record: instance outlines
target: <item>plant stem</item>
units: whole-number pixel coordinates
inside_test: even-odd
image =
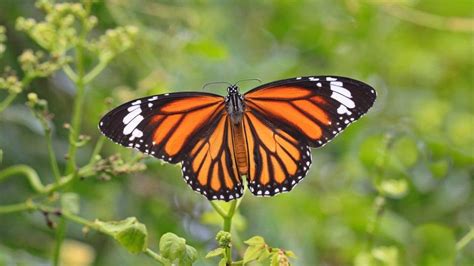
[[[456,250],[459,251],[463,249],[467,244],[473,240],[474,240],[474,227],[473,225],[470,229],[470,231],[456,243]]]
[[[45,130],[46,140],[50,164],[57,184],[58,183],[59,183],[61,176],[56,157],[52,144],[52,133],[51,129],[47,126],[46,125]]]
[[[217,213],[222,217],[223,221],[223,230],[227,232],[231,233],[232,220],[239,201],[238,200],[234,200],[230,202],[230,204],[229,208],[227,212],[228,213],[224,212],[223,208],[213,201],[209,201],[211,205]],[[226,265],[232,265],[232,252],[230,244],[229,246],[225,247],[225,251],[227,259]]]
[[[367,228],[368,235],[367,248],[369,252],[372,250],[376,232],[377,232],[379,226],[380,220],[383,214],[386,200],[385,199],[382,195],[378,195],[375,200],[374,205],[374,215],[373,219],[368,225],[368,230]]]
[[[92,153],[90,157],[90,159],[89,164],[93,164],[95,162],[97,154],[98,156],[100,152],[104,143],[105,139],[105,137],[101,135],[97,141]]]
[[[18,174],[23,175],[27,178],[30,184],[35,191],[39,193],[43,193],[46,189],[46,187],[42,184],[40,179],[37,173],[34,169],[27,165],[14,165],[0,171],[0,182],[8,177]]]
[[[0,104],[0,113],[4,111],[13,101],[16,98],[17,94],[15,93],[10,93]]]
[[[88,73],[85,75],[84,79],[84,83],[86,83],[86,84],[90,82],[102,72],[108,64],[109,62],[109,60],[100,60],[98,64]]]
[[[222,208],[218,205],[216,205],[218,204],[214,202],[216,201],[209,201],[211,205],[218,214],[223,218],[227,215],[226,214]]]
[[[223,228],[224,231],[231,232],[232,219],[236,210],[237,200],[233,200],[235,201],[232,201],[229,209],[226,215],[222,217],[224,221]]]
[[[63,70],[68,77],[74,82],[78,81],[77,80],[77,75],[71,68],[71,67],[67,64],[63,66]]]
[[[147,248],[144,253],[152,258],[166,266],[171,265],[171,263],[167,260],[165,259],[160,255],[151,250],[152,249]]]
[[[17,212],[25,211],[33,209],[33,206],[27,202],[23,202],[25,203],[20,203],[8,205],[0,206],[0,214],[3,214]]]
[[[32,187],[37,193],[42,194],[48,194],[57,190],[65,186],[71,182],[76,176],[80,175],[84,172],[87,171],[87,167],[81,168],[81,170],[77,172],[68,175],[62,178],[57,182],[53,184],[43,185],[37,173],[34,169],[27,165],[15,165],[0,171],[0,182],[8,177],[13,176],[18,174],[23,175],[26,177]]]
[[[59,220],[55,235],[56,235],[56,239],[55,244],[53,261],[53,265],[58,266],[60,265],[60,263],[61,245],[65,236],[66,229],[67,225],[66,220],[64,217],[60,217]]]
[[[85,89],[85,85],[84,78],[85,72],[84,70],[83,45],[81,41],[76,48],[76,66],[77,76],[75,81],[77,90],[73,109],[71,125],[69,137],[69,150],[67,155],[68,161],[65,174],[69,174],[76,169],[76,161],[77,143],[80,130],[83,112],[84,99]],[[85,40],[85,32],[83,32],[81,40]]]

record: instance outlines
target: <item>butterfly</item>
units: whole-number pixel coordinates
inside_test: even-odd
[[[281,80],[261,85],[241,95],[237,85],[228,85],[226,97],[206,92],[183,92],[169,93],[137,99],[123,104],[107,113],[98,124],[102,133],[113,141],[124,146],[133,148],[172,164],[181,163],[183,177],[189,186],[209,199],[229,201],[239,198],[243,195],[244,188],[242,176],[246,176],[248,189],[256,196],[271,196],[289,191],[305,177],[311,165],[311,149],[323,146],[370,109],[376,98],[376,91],[369,85],[351,78],[331,76],[309,76]]]

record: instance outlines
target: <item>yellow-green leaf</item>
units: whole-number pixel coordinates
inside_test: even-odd
[[[225,249],[220,247],[218,248],[217,248],[208,252],[205,258],[210,258],[221,255],[222,254],[224,254]]]
[[[161,237],[159,245],[160,254],[164,257],[172,261],[181,257],[182,257],[186,249],[186,242],[184,238],[179,237],[176,235],[172,233],[166,233]]]

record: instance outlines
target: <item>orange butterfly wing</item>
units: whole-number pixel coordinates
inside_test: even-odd
[[[200,136],[196,144],[183,161],[182,170],[185,179],[192,189],[204,195],[210,200],[218,199],[227,201],[242,197],[243,189],[241,178],[238,172],[236,160],[234,154],[234,147],[230,120],[227,115],[223,115],[220,119],[210,126],[208,130]]]
[[[320,147],[332,139],[350,124],[365,114],[373,104],[376,97],[375,90],[368,85],[359,81],[342,77],[331,77],[321,76],[319,77],[304,77],[279,81],[260,86],[246,93],[244,97],[248,109],[252,112],[260,113],[269,121],[278,127],[285,128],[299,139],[304,140],[312,147]]]
[[[280,193],[290,191],[306,174],[311,164],[311,156],[310,149],[306,143],[299,140],[283,129],[278,128],[259,114],[251,112],[245,112],[244,121],[243,120],[247,144],[249,160],[249,164],[247,177],[249,190],[254,194],[258,196],[271,196]]]
[[[231,200],[242,196],[243,190],[242,182],[237,170],[234,156],[232,138],[230,127],[230,121],[224,109],[225,104],[222,96],[207,93],[186,92],[182,93],[174,93],[143,98],[128,102],[116,108],[104,116],[100,121],[99,126],[102,133],[114,141],[124,146],[134,148],[140,151],[171,163],[182,163],[182,170],[184,179],[192,189],[211,199]]]
[[[306,174],[311,162],[310,147],[320,147],[332,139],[349,125],[368,111],[375,101],[376,95],[375,91],[370,85],[349,78],[320,76],[318,77],[302,77],[278,81],[262,85],[248,92],[244,96],[246,107],[244,122],[246,132],[249,161],[249,172],[247,177],[249,182],[249,189],[256,195],[269,196],[291,190]]]
[[[181,93],[173,93],[143,98],[128,102],[112,110],[101,119],[99,126],[102,133],[115,142],[127,147],[131,147],[171,163],[180,163],[186,154],[197,141],[200,134],[207,129],[208,125],[220,119],[224,114],[224,97],[208,93],[183,92]]]

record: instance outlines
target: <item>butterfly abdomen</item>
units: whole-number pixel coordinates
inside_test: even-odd
[[[246,146],[243,129],[242,123],[240,123],[236,125],[232,123],[232,131],[234,147],[234,151],[235,157],[237,164],[238,170],[240,175],[246,175],[248,171],[248,162]]]

